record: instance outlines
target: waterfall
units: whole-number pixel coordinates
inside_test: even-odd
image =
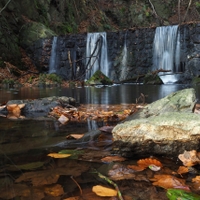
[[[120,75],[120,80],[123,80],[126,74],[124,73],[126,73],[127,63],[127,37],[126,39],[127,35],[127,31],[125,34],[124,45],[122,53],[121,70],[122,68]]]
[[[86,54],[86,64],[87,68],[86,75],[86,79],[89,79],[97,70],[101,70],[102,73],[109,77],[109,66],[108,62],[107,45],[107,41],[106,32],[101,32],[97,33],[88,33],[87,35]]]
[[[167,70],[171,70],[170,74],[171,73],[179,72],[180,71],[179,67],[180,63],[180,33],[178,30],[178,26],[165,26],[161,27],[156,27],[156,32],[154,37],[153,50],[153,70],[160,69]]]
[[[53,38],[52,45],[51,54],[49,64],[49,74],[54,73],[56,73],[56,71],[57,65],[56,67],[57,61],[57,57],[56,59],[57,55],[57,50],[56,52],[57,48],[57,38],[55,35]]]

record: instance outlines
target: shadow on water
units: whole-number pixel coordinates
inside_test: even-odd
[[[95,138],[95,141],[89,141],[84,149],[80,144],[76,146],[77,151],[83,152],[78,156],[69,158],[59,159],[49,157],[47,153],[52,153],[60,151],[63,148],[54,146],[65,141],[67,135],[85,133],[89,131],[93,131],[105,125],[105,123],[88,121],[81,123],[73,122],[62,126],[56,121],[51,119],[35,120],[28,119],[22,120],[9,120],[2,117],[0,120],[0,199],[45,199],[64,199],[77,196],[81,199],[113,199],[110,197],[98,197],[92,191],[93,185],[103,185],[109,187],[113,187],[91,170],[96,169],[104,175],[108,175],[109,170],[114,170],[118,164],[118,169],[124,171],[126,165],[136,163],[136,158],[119,163],[119,162],[106,163],[101,161],[102,158],[110,155],[111,144],[112,140],[111,135],[102,133]],[[158,86],[125,84],[123,85],[117,85],[110,87],[59,88],[22,88],[18,91],[14,90],[0,90],[0,103],[6,102],[12,99],[32,99],[53,96],[62,96],[73,97],[81,104],[117,105],[134,104],[142,92],[146,97],[146,103],[150,103],[178,90],[190,87],[186,85],[164,85]],[[166,191],[158,187],[153,186],[149,180],[156,173],[148,169],[143,172],[138,172],[129,179],[123,179],[115,181],[118,185],[125,199],[138,199],[167,200]],[[172,171],[178,169],[178,163],[173,160],[165,158],[159,158],[165,166]],[[200,90],[196,87],[197,99],[200,94]],[[107,121],[106,125],[114,125]],[[113,173],[122,173],[118,171]]]

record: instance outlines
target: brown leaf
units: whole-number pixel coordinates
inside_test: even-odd
[[[147,166],[138,165],[140,166],[134,165],[128,165],[127,167],[134,170],[135,171],[142,171],[147,168],[145,167]]]
[[[95,185],[97,186],[93,186],[92,191],[98,195],[99,196],[109,197],[113,196],[117,196],[117,191],[113,189],[105,187],[100,185]]]
[[[188,168],[184,166],[180,166],[178,170],[177,171],[178,174],[181,174],[188,173]]]
[[[102,162],[112,162],[117,161],[121,162],[126,160],[126,158],[118,156],[108,156],[101,159]]]
[[[69,120],[69,118],[64,115],[61,115],[58,120],[61,124],[66,124]]]
[[[197,154],[196,150],[191,150],[193,151],[184,151],[184,153],[179,155],[178,158],[182,161],[184,166],[190,167],[200,163],[200,159],[198,157],[198,152]]]
[[[185,180],[178,178],[174,177],[176,176],[168,175],[154,175],[154,178],[149,180],[154,181],[152,185],[159,186],[166,189],[172,188],[176,188],[187,189],[188,191],[189,187],[186,185],[185,184]]]

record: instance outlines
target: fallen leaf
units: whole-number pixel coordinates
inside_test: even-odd
[[[58,120],[61,124],[66,124],[69,120],[69,118],[63,115],[61,115]]]
[[[196,182],[200,183],[200,176],[196,176],[196,177],[192,179],[192,182]]]
[[[153,181],[153,185],[161,187],[166,189],[173,188],[179,188],[187,190],[189,190],[189,188],[186,184],[185,186],[185,181],[184,179],[176,178],[175,176],[169,175],[154,175],[154,178],[153,178],[149,180]]]
[[[71,154],[67,154],[57,153],[50,153],[46,156],[49,156],[55,158],[66,158],[71,156]]]
[[[112,162],[117,161],[121,162],[126,160],[126,158],[119,156],[108,156],[101,159],[102,162]]]
[[[137,166],[135,165],[128,165],[128,168],[132,169],[136,171],[142,171],[147,168],[149,167],[152,171],[159,171],[161,169],[162,165],[163,164],[159,161],[155,159],[149,158],[145,158],[147,159],[142,159],[138,161],[137,162]]]
[[[92,190],[95,194],[96,192],[96,195],[106,197],[117,196],[117,191],[114,189],[109,188],[99,185],[95,185],[97,186],[93,186]]]
[[[178,170],[177,171],[178,174],[181,174],[188,173],[188,168],[184,166],[180,166]]]
[[[67,136],[66,135],[66,139],[79,139],[83,137],[85,135],[83,134],[71,134]]]
[[[190,151],[184,151],[184,153],[179,155],[178,158],[182,161],[184,166],[190,167],[200,163],[200,158],[199,160],[198,153],[195,151],[197,150],[194,150]]]

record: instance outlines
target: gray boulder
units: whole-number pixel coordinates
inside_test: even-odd
[[[195,93],[194,89],[185,89],[171,94],[162,99],[159,100],[148,105],[142,110],[136,114],[129,117],[124,121],[116,126],[112,131],[114,140],[114,152],[120,153],[124,156],[129,157],[139,154],[143,154],[144,156],[151,155],[162,155],[175,156],[181,153],[185,150],[199,149],[200,129],[200,115],[193,112],[194,110],[196,100]]]

